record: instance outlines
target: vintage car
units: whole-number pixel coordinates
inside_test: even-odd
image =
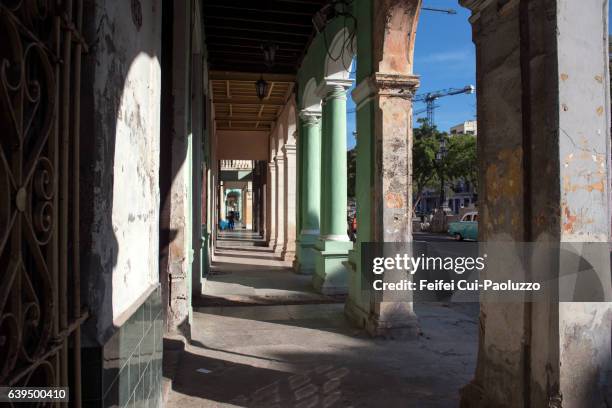
[[[464,214],[460,221],[450,223],[448,229],[448,234],[454,236],[456,240],[461,240],[465,239],[476,240],[478,239],[478,212],[469,212]]]

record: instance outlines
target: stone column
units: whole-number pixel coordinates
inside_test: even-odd
[[[276,241],[276,168],[275,163],[273,160],[268,163],[268,176],[266,186],[266,220],[267,226],[266,231],[267,235],[266,239],[270,247],[274,248]]]
[[[262,226],[262,211],[263,207],[262,190],[263,182],[261,166],[261,162],[257,161],[253,173],[253,231],[258,233],[259,236],[262,236],[263,229]]]
[[[356,9],[358,21],[371,20],[371,25],[360,25],[357,42],[361,44],[371,44],[370,47],[359,47],[357,60],[366,62],[358,64],[357,71],[358,85],[352,94],[357,106],[357,179],[356,184],[358,241],[349,257],[349,293],[344,312],[356,325],[364,327],[373,335],[417,335],[418,329],[410,292],[397,292],[393,297],[383,292],[375,292],[370,283],[372,270],[361,265],[361,243],[408,242],[412,240],[411,222],[412,200],[411,194],[412,138],[412,97],[418,85],[418,78],[413,75],[413,51],[421,0],[371,0],[363,2],[369,6]],[[388,279],[390,274],[385,274],[381,279]]]
[[[574,0],[511,1],[500,7],[496,2],[461,1],[473,11],[471,19],[477,54],[478,151],[481,180],[479,188],[479,241],[506,242],[509,253],[521,242],[555,243],[608,242],[610,235],[610,114],[608,58],[607,1],[578,2]],[[602,391],[610,365],[610,323],[612,311],[610,302],[560,302],[555,300],[527,303],[501,303],[484,294],[481,301],[479,353],[474,381],[462,389],[461,407],[604,407]],[[591,265],[604,295],[610,296],[610,268],[606,245],[605,261]],[[558,255],[545,254],[537,261],[549,265],[554,279],[560,272]],[[486,278],[499,279],[517,263],[508,263],[486,271]],[[578,272],[574,279],[583,284],[590,275]]]
[[[412,98],[419,83],[418,77],[412,75],[376,73],[362,81],[354,91],[353,96],[360,115],[367,115],[374,131],[369,133],[358,130],[358,165],[360,169],[375,157],[374,166],[369,166],[373,183],[363,183],[363,178],[358,178],[359,189],[358,194],[358,242],[400,243],[412,241],[411,219],[412,211],[412,176],[411,172],[412,152]],[[403,292],[399,295],[392,292],[375,292],[364,286],[361,277],[360,265],[360,259],[351,262],[353,277],[345,310],[350,319],[361,326],[365,323],[366,329],[373,335],[404,334],[414,335],[418,333],[418,327],[413,308],[411,292]]]
[[[218,191],[219,191],[219,195],[217,200],[218,202],[218,215],[219,219],[217,224],[218,226],[220,222],[225,219],[225,192],[223,184],[223,181],[220,181],[220,185]]]
[[[193,10],[190,3],[176,3],[172,7],[175,24],[167,34],[171,35],[172,49],[177,52],[173,54],[170,71],[165,72],[171,82],[171,87],[169,110],[162,112],[168,119],[168,137],[172,137],[171,144],[161,147],[169,150],[170,166],[163,169],[168,171],[172,174],[163,174],[165,180],[167,176],[169,181],[167,196],[170,206],[168,212],[161,215],[163,230],[172,231],[172,236],[168,241],[168,251],[167,262],[163,259],[160,268],[162,275],[162,285],[170,285],[164,295],[170,298],[163,301],[167,306],[166,327],[169,333],[181,333],[189,339],[192,316],[191,294],[192,275],[192,260],[191,185],[193,164],[191,155],[192,143],[192,130],[190,124],[190,81],[192,77],[190,62],[191,48],[191,31],[188,23]]]
[[[283,248],[282,256],[283,260],[293,262],[295,258],[296,246],[296,191],[297,187],[296,172],[296,151],[295,138],[291,138],[290,141],[283,146],[283,153],[285,157],[285,193],[286,191],[284,207],[285,227],[284,233],[286,242]]]
[[[269,217],[268,213],[269,203],[269,199],[267,193],[269,182],[266,174],[266,179],[262,185],[260,190],[262,195],[260,195],[261,199],[260,204],[261,204],[260,217],[261,234],[262,238],[266,239],[268,232],[268,221]]]
[[[347,293],[347,272],[343,262],[348,260],[348,252],[353,246],[347,235],[347,163],[346,154],[347,150],[346,137],[346,90],[350,87],[352,80],[338,80],[325,80],[319,91],[323,100],[323,121],[324,125],[322,137],[321,162],[322,185],[320,205],[321,211],[320,236],[315,246],[316,252],[315,271],[313,282],[315,289],[325,294]]]
[[[314,246],[320,232],[321,178],[321,112],[302,111],[300,115],[301,129],[302,163],[301,176],[300,207],[302,223],[302,229],[299,234],[297,266],[296,271],[302,274],[314,274],[315,267]]]
[[[274,249],[275,255],[281,256],[285,243],[285,216],[284,209],[286,197],[285,182],[285,157],[281,147],[275,159],[276,175],[276,239]]]
[[[244,218],[243,220],[245,229],[253,229],[253,189],[252,182],[248,181],[246,188],[242,191],[244,191],[244,200],[243,204],[244,210],[243,209]]]

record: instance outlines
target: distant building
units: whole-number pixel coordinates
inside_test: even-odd
[[[462,208],[477,205],[478,197],[476,189],[470,182],[463,180],[458,180],[453,183],[447,185],[445,197],[447,201],[446,204],[454,214],[459,214]],[[435,209],[440,206],[440,193],[438,188],[426,188],[422,194],[421,200],[417,203],[415,209],[417,213],[421,213],[430,214]]]
[[[450,134],[468,134],[477,135],[477,123],[476,119],[471,121],[466,121],[460,124],[454,126],[450,128]]]

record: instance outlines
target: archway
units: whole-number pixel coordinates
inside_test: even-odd
[[[322,100],[321,121],[321,164],[320,213],[319,236],[314,244],[315,266],[312,285],[323,294],[345,294],[348,290],[348,274],[344,263],[348,261],[348,252],[354,247],[347,234],[347,92],[354,82],[350,77],[351,68],[354,58],[355,40],[355,27],[342,26],[328,45],[324,40],[325,54],[322,73],[323,77],[318,84],[317,95]],[[302,102],[314,104],[315,100],[311,99]],[[307,109],[303,115],[311,115]]]

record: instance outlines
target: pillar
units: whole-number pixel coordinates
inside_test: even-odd
[[[284,209],[286,197],[285,182],[285,155],[280,148],[275,158],[276,178],[276,204],[275,208],[276,224],[276,242],[274,248],[275,255],[281,256],[285,243],[285,216]]]
[[[225,219],[225,191],[223,183],[223,181],[220,181],[218,201],[218,210],[219,222]]]
[[[244,201],[243,205],[244,209],[244,228],[249,230],[253,228],[253,185],[250,180],[244,190]]]
[[[513,243],[607,242],[610,236],[610,148],[607,1],[577,2],[573,0],[510,1],[500,7],[496,2],[462,1],[472,12],[473,39],[477,49],[477,72],[478,146],[481,181],[479,189],[479,241],[505,241]],[[604,406],[602,391],[610,365],[610,324],[612,310],[609,302],[566,302],[500,303],[482,295],[481,302],[479,351],[475,378],[461,392],[461,407],[589,407]],[[610,291],[610,264],[607,256],[604,266],[594,267],[606,296]],[[557,266],[560,258],[546,254],[539,262]],[[507,266],[486,272],[491,278],[502,277]]]
[[[315,273],[313,277],[313,285],[315,289],[325,294],[335,294],[346,293],[348,289],[346,268],[343,263],[348,260],[348,252],[353,246],[347,235],[347,164],[346,153],[347,149],[346,138],[346,92],[353,80],[339,80],[325,80],[319,90],[323,100],[323,108],[322,113],[324,126],[322,137],[321,162],[322,187],[320,201],[321,212],[320,231],[319,237],[315,245]]]
[[[349,292],[345,308],[346,315],[356,325],[366,328],[371,335],[396,336],[416,336],[419,332],[416,316],[413,310],[412,295],[409,291],[395,293],[377,292],[368,284],[367,275],[372,271],[361,266],[361,244],[365,242],[384,243],[399,243],[412,241],[411,221],[412,211],[412,182],[411,177],[412,155],[412,98],[419,84],[418,78],[412,74],[412,56],[420,5],[420,0],[385,0],[363,1],[357,11],[357,21],[370,20],[371,24],[361,24],[358,33],[358,58],[357,86],[353,92],[353,99],[357,106],[357,174],[356,189],[358,226],[357,243],[349,258]]]
[[[260,189],[261,177],[259,173],[260,169],[258,162],[257,161],[253,171],[253,176],[252,205],[252,228],[253,232],[261,233],[259,224],[260,220],[259,216],[260,214]]]
[[[298,239],[296,272],[303,274],[313,274],[315,269],[315,257],[314,246],[320,232],[321,178],[321,112],[310,112],[305,110],[300,113],[300,127],[302,131],[300,136],[302,149],[301,155],[302,161],[301,176],[300,206],[301,216],[301,229]]]
[[[267,194],[269,182],[265,180],[261,187],[261,207],[260,211],[261,217],[261,234],[260,232],[261,237],[265,239],[268,234],[268,208],[270,205]]]
[[[264,163],[260,161],[259,169],[260,167],[260,181],[258,189],[259,191],[258,208],[259,228],[258,232],[263,239],[266,235],[266,196],[267,180],[266,167]]]
[[[276,241],[276,167],[275,163],[272,159],[267,165],[268,171],[268,176],[266,186],[266,228],[266,240],[271,248],[274,248]]]
[[[192,145],[192,138],[190,126],[190,82],[192,78],[190,61],[191,47],[191,31],[188,24],[193,11],[190,3],[175,3],[173,9],[174,23],[172,27],[172,47],[174,51],[171,66],[163,75],[168,77],[169,94],[168,107],[164,114],[168,119],[168,134],[162,149],[169,149],[163,175],[167,198],[166,207],[160,217],[162,221],[161,230],[171,232],[171,237],[166,236],[162,245],[168,245],[167,258],[161,260],[160,268],[162,285],[169,286],[164,291],[164,302],[167,306],[166,327],[167,331],[173,334],[180,333],[189,338],[192,319],[191,289],[192,279],[192,205],[191,201],[192,161],[191,153]]]
[[[296,150],[295,137],[290,137],[287,142],[283,147],[283,153],[285,157],[284,170],[285,174],[284,185],[285,191],[284,214],[284,229],[285,243],[283,248],[282,257],[284,261],[293,262],[295,258],[296,246],[296,191],[297,187],[296,172]]]
[[[205,119],[202,116],[204,100],[204,95],[202,91],[203,66],[204,62],[201,53],[195,53],[192,55],[191,110],[191,130],[192,136],[191,157],[192,163],[191,170],[192,176],[191,183],[191,194],[190,217],[192,229],[191,233],[192,235],[191,243],[193,256],[192,269],[192,281],[191,285],[192,297],[196,297],[200,295],[202,291],[202,275],[204,264],[202,254],[203,243],[202,230],[202,213],[203,203],[202,199],[203,183],[203,168],[204,166],[202,145],[204,128],[203,124]]]

